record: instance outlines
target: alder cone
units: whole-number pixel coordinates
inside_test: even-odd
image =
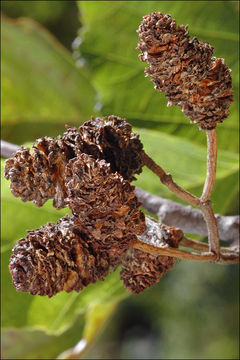
[[[157,90],[161,92],[166,92],[166,96],[169,100],[169,105],[177,105],[191,121],[195,123],[202,129],[212,129],[216,127],[216,123],[221,122],[229,116],[229,107],[233,100],[231,71],[225,64],[223,59],[217,59],[212,56],[214,48],[206,43],[199,42],[196,37],[191,40],[186,26],[177,26],[176,21],[172,19],[170,15],[164,15],[159,12],[153,12],[152,14],[144,16],[138,30],[140,41],[137,48],[142,52],[139,56],[142,61],[151,64],[145,71],[146,75],[150,77],[154,83]]]
[[[135,294],[138,294],[158,282],[161,278],[168,270],[172,269],[175,262],[174,258],[166,256],[155,256],[141,251],[133,248],[127,251],[127,253],[123,261],[122,259],[122,264],[124,267],[120,274],[121,280],[123,280],[124,287],[129,291]]]
[[[38,206],[42,206],[48,199],[52,198],[54,199],[53,204],[58,209],[65,206],[64,200],[66,196],[64,180],[65,165],[72,156],[71,148],[67,148],[62,142],[61,139],[54,139],[50,137],[46,137],[37,140],[37,145],[32,147],[32,152],[27,148],[21,147],[12,158],[7,159],[5,163],[5,169],[4,173],[5,177],[11,181],[10,187],[14,196],[20,197],[22,201],[31,201]]]
[[[60,291],[64,291],[69,292],[74,290],[78,292],[89,284],[105,278],[108,273],[110,265],[108,254],[99,254],[94,251],[89,240],[91,234],[82,233],[80,227],[76,228],[72,218],[67,215],[59,220],[57,223],[49,223],[33,231],[29,231],[26,237],[19,240],[13,250],[13,254],[11,257],[9,267],[12,277],[13,283],[17,290],[26,292],[27,291],[31,294],[51,297]]]
[[[119,257],[124,252],[136,241],[136,235],[142,234],[146,229],[145,220],[145,216],[139,209],[140,204],[134,192],[134,187],[118,173],[112,173],[110,166],[105,160],[95,160],[94,157],[86,154],[80,154],[75,158],[70,160],[66,168],[66,186],[68,194],[66,202],[74,214],[74,223],[92,234],[93,247],[99,251],[107,251],[112,259]]]
[[[67,133],[65,133],[64,140],[67,144],[73,148],[75,152],[79,151],[79,152],[93,155],[95,159],[103,159],[110,164],[112,172],[117,172],[123,176],[123,178],[130,181],[134,179],[134,174],[139,174],[142,170],[143,165],[142,152],[143,146],[137,133],[132,133],[132,129],[131,125],[127,123],[125,119],[112,115],[105,118],[92,118],[92,120],[84,123],[78,129],[69,127]]]
[[[131,248],[126,253],[123,257],[121,263],[123,267],[120,276],[126,289],[134,294],[138,294],[158,282],[161,278],[167,271],[172,269],[176,261],[176,259],[172,257],[159,255],[157,256],[147,253],[137,249]],[[174,248],[178,247],[179,240],[182,238],[183,234],[181,230],[176,228],[170,227],[164,224],[159,224],[159,226],[162,230],[165,235],[164,240],[168,245]]]

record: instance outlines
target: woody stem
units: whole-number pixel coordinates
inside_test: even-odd
[[[158,247],[144,242],[138,239],[133,246],[134,248],[153,255],[159,255],[173,257],[180,259],[188,260],[201,261],[213,261],[222,264],[233,264],[239,262],[239,249],[221,248],[219,258],[217,254],[208,252],[208,244],[201,243],[191,239],[183,237],[184,238],[180,241],[180,245],[201,251],[201,253],[189,252],[175,248],[169,247]]]
[[[201,201],[203,202],[209,200],[210,197],[215,183],[216,172],[217,156],[217,135],[216,128],[211,130],[206,130],[207,144],[207,173],[205,182],[203,190],[201,197]]]
[[[207,173],[205,182],[202,194],[200,198],[201,205],[200,206],[203,216],[207,225],[208,232],[209,250],[219,254],[220,248],[219,237],[217,223],[211,204],[210,199],[211,194],[214,186],[216,174],[217,154],[217,134],[216,128],[211,130],[206,130],[207,142]]]
[[[199,207],[200,205],[200,199],[194,195],[185,190],[173,181],[171,174],[167,174],[159,165],[155,163],[153,159],[150,157],[143,151],[143,160],[145,165],[153,172],[157,175],[162,183],[171,191],[180,198],[189,203],[195,206]]]

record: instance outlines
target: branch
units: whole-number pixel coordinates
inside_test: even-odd
[[[209,251],[214,253],[219,254],[220,248],[219,236],[218,231],[217,223],[211,204],[210,200],[208,200],[201,203],[199,207],[201,210],[208,229],[208,235]]]
[[[180,244],[182,246],[196,250],[202,252],[207,252],[208,250],[208,244],[203,242],[195,241],[197,240],[190,239],[186,237],[183,237]],[[237,246],[231,246],[230,248],[226,247],[222,247],[221,250],[221,252],[222,256],[229,255],[233,252],[235,253],[238,251],[239,253],[239,247]]]
[[[195,253],[197,252],[189,252],[179,249],[173,248],[168,245],[165,240],[163,231],[156,221],[146,216],[146,222],[147,228],[146,232],[142,235],[138,237],[138,241],[134,244],[134,248],[154,255],[158,255],[174,257],[180,259],[202,261],[212,261],[217,263],[226,264],[233,264],[239,262],[239,247],[229,248],[220,248],[219,255],[211,252]],[[192,249],[195,249],[199,251],[204,251],[208,250],[208,245],[200,242],[183,237],[180,241],[180,246],[189,247]]]
[[[193,208],[189,205],[187,206],[152,194],[140,188],[136,187],[135,192],[143,207],[150,212],[160,217],[161,221],[167,225],[181,228],[183,232],[207,236],[208,234],[206,225],[201,211]],[[219,231],[220,239],[228,242],[232,244],[239,241],[239,230],[240,220],[239,216],[222,216],[217,214],[216,218]]]
[[[17,150],[19,150],[20,146],[13,144],[10,143],[3,140],[1,140],[1,156],[7,158],[8,158],[14,155]]]

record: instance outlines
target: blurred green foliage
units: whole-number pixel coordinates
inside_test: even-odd
[[[1,1],[1,9],[4,14],[12,18],[27,17],[32,19],[40,23],[49,29],[61,42],[65,46],[69,49],[71,49],[71,44],[76,34],[76,30],[79,26],[79,20],[76,2],[71,0],[51,1],[46,0],[34,1],[29,1],[8,0],[4,1]]]
[[[196,194],[200,194],[205,175],[205,134],[189,123],[178,108],[167,108],[165,96],[156,92],[150,80],[144,78],[144,66],[138,58],[136,30],[143,15],[153,11],[167,12],[176,18],[178,24],[189,24],[190,34],[214,46],[216,56],[225,58],[226,62],[232,70],[236,101],[231,107],[231,116],[218,126],[219,148],[217,179],[212,199],[215,212],[236,214],[238,207],[237,115],[238,107],[238,22],[236,1],[160,1],[83,1],[76,3],[72,1],[3,1],[2,45],[2,135],[4,139],[19,144],[45,135],[54,136],[64,131],[64,124],[77,125],[96,114],[101,115],[116,114],[127,118],[139,133],[147,152],[168,171],[172,173],[175,180]],[[2,358],[43,359],[53,358],[83,338],[87,345],[83,358],[207,358],[238,359],[238,278],[237,265],[227,266],[189,262],[181,262],[154,287],[137,296],[128,296],[119,279],[119,270],[109,275],[106,280],[89,286],[80,293],[62,293],[51,299],[16,292],[11,282],[8,266],[11,249],[17,240],[25,235],[27,229],[33,229],[50,221],[57,221],[67,210],[56,211],[49,200],[42,208],[37,208],[31,203],[24,203],[12,196],[6,180],[2,179],[2,270],[2,323],[3,331]],[[136,184],[151,192],[175,199],[147,169],[137,179]],[[124,298],[105,330],[92,347],[89,347],[118,304]],[[69,47],[73,40],[73,54],[62,46]],[[15,20],[8,18],[25,17]],[[51,33],[61,41],[61,45]],[[79,19],[77,4],[81,15]],[[33,20],[45,26],[47,30]]]
[[[31,20],[27,18],[11,21],[4,17],[2,18],[2,46],[3,50],[2,57],[2,127],[3,137],[7,138],[12,141],[17,140],[17,142],[25,141],[34,139],[34,135],[39,134],[36,129],[36,124],[39,124],[40,131],[44,130],[48,132],[53,126],[58,127],[61,123],[63,128],[65,123],[82,122],[91,114],[95,101],[95,91],[84,71],[76,68],[70,53],[62,46],[43,28]],[[20,134],[22,133],[25,138],[21,139]],[[18,132],[15,131],[15,125],[18,129]],[[19,139],[16,139],[16,133]]]

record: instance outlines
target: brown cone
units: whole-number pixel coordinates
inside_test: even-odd
[[[213,47],[206,43],[199,42],[196,38],[190,40],[186,25],[177,26],[176,21],[172,19],[170,15],[164,15],[159,12],[153,12],[152,14],[144,16],[138,30],[140,41],[137,48],[142,52],[139,56],[142,61],[148,62],[150,66],[145,69],[146,75],[151,77],[156,89],[161,92],[166,92],[166,96],[169,100],[169,105],[177,105],[191,121],[197,124],[202,129],[211,129],[215,128],[217,122],[222,122],[229,114],[229,107],[233,100],[231,71],[225,64],[223,59],[218,59],[211,57],[213,53]]]
[[[61,139],[54,139],[49,137],[45,137],[37,140],[37,145],[32,147],[32,152],[27,148],[21,147],[12,158],[6,160],[4,176],[11,181],[10,187],[14,196],[20,197],[22,201],[32,201],[38,206],[42,206],[48,199],[52,198],[54,199],[53,204],[56,208],[61,208],[65,206],[64,200],[66,196],[64,181],[64,176],[65,166],[68,161],[73,155],[71,149],[66,147],[62,142]]]
[[[124,257],[123,255],[122,262],[123,268],[120,274],[120,276],[123,281],[125,288],[132,293],[137,294],[143,291],[158,282],[161,278],[167,271],[172,269],[176,261],[176,259],[172,257],[159,255],[160,256],[155,256],[151,254],[141,251],[137,249],[131,248],[126,253]],[[157,225],[164,238],[161,240],[161,244],[164,248],[164,243],[171,247],[177,248],[179,241],[183,235],[182,231],[166,225],[158,223]]]
[[[105,278],[108,273],[110,265],[108,254],[104,253],[99,254],[94,251],[89,240],[92,235],[81,232],[81,228],[74,226],[73,219],[67,215],[61,219],[55,224],[49,223],[36,230],[30,231],[26,237],[19,240],[13,250],[13,254],[11,257],[9,267],[12,277],[14,286],[20,291],[28,292],[33,295],[47,295],[50,297],[63,290],[69,292],[74,290],[78,292],[89,284]]]
[[[75,158],[70,160],[66,168],[66,186],[68,194],[67,203],[71,209],[75,218],[75,224],[80,226],[92,234],[95,242],[93,246],[100,251],[107,251],[111,258],[117,258],[131,246],[136,239],[136,235],[142,234],[146,228],[144,214],[139,209],[140,204],[134,192],[134,187],[130,183],[117,173],[111,173],[110,165],[103,160],[95,160],[93,156],[81,154]]]
[[[142,171],[143,163],[141,152],[143,147],[138,135],[136,133],[132,133],[132,126],[125,121],[125,119],[112,115],[107,118],[94,118],[90,121],[86,122],[77,129],[75,128],[69,128],[63,139],[66,143],[73,148],[75,152],[78,151],[94,156],[95,159],[103,159],[110,164],[112,172],[118,172],[125,179],[130,181],[134,178],[134,174],[138,174]]]
[[[126,254],[122,263],[124,267],[120,274],[121,280],[123,280],[124,287],[129,291],[135,294],[138,294],[158,282],[161,278],[168,270],[172,269],[175,262],[175,258],[164,256],[156,256],[131,248]]]

